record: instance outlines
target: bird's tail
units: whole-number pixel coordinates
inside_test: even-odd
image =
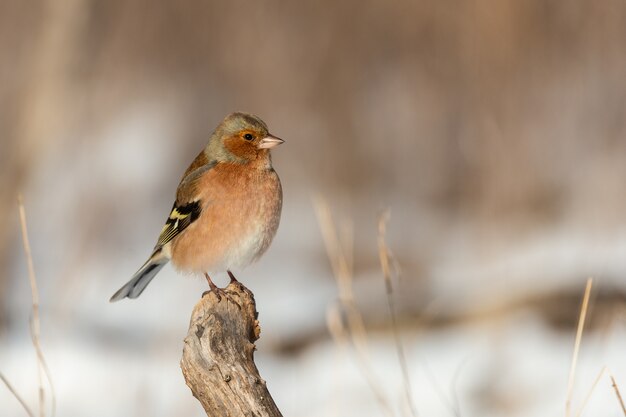
[[[155,250],[148,260],[133,276],[133,277],[110,298],[110,302],[115,302],[127,297],[131,299],[137,298],[160,270],[170,259],[162,253],[164,252],[160,249]]]

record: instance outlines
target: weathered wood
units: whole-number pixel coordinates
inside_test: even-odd
[[[260,376],[253,359],[255,347],[254,343],[259,337],[260,333],[254,297],[252,293],[240,283],[235,282],[230,284],[225,290],[231,299],[222,295],[221,300],[212,292],[206,293],[193,309],[188,334],[185,338],[181,366],[184,377],[194,396],[200,401],[209,417],[239,417],[243,416],[266,417],[275,417],[282,416],[266,387],[266,383]]]

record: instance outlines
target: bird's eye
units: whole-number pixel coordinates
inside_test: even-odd
[[[243,135],[244,139],[249,141],[254,139],[254,136],[252,134],[248,133],[247,132],[244,136]]]

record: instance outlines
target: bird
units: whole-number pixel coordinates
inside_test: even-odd
[[[237,281],[230,269],[243,268],[259,258],[268,248],[278,229],[282,207],[282,188],[280,180],[272,165],[270,150],[285,141],[269,133],[267,125],[257,116],[241,112],[234,112],[225,117],[212,133],[205,147],[186,170],[178,186],[174,204],[149,258],[130,279],[110,299],[111,303],[125,298],[136,299],[168,261],[180,272],[204,275],[211,289],[220,300],[224,292],[214,284],[209,274],[226,271],[232,282]]]

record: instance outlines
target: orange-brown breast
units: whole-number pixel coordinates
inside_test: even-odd
[[[282,191],[278,176],[268,163],[260,160],[245,164],[219,163],[198,180],[197,186],[202,208],[201,216],[182,233],[172,241],[171,251],[173,265],[182,271],[199,273],[221,271],[231,268],[235,269],[245,266],[260,256],[267,249],[277,230],[282,206]]]

